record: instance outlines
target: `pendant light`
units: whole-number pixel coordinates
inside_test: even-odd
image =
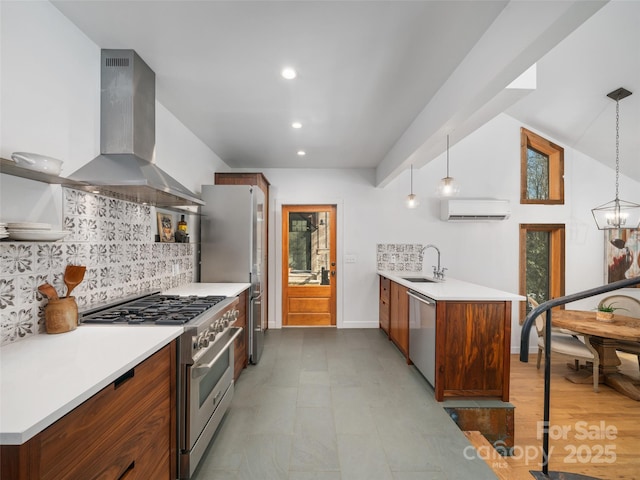
[[[413,192],[413,167],[414,166],[410,165],[410,193],[407,197],[405,201],[406,207],[410,209],[414,209],[415,208],[419,205],[419,201],[417,197]]]
[[[448,197],[452,196],[457,195],[459,191],[459,187],[457,183],[454,178],[449,176],[449,135],[447,135],[446,166],[447,164],[446,176],[440,180],[438,187],[438,195],[442,197]]]
[[[640,205],[619,199],[619,101],[633,93],[623,88],[620,88],[606,95],[610,98],[616,101],[616,169],[615,192],[615,199],[591,210],[599,230],[605,230],[627,228],[633,229],[640,227]]]

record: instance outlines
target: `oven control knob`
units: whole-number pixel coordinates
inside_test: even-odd
[[[209,344],[209,339],[206,331],[204,333],[198,336],[198,340],[197,344],[198,348],[206,348]]]
[[[208,335],[208,340],[211,341],[215,340],[215,338],[217,334],[215,330],[211,330],[210,332],[209,330],[207,337]]]
[[[225,327],[224,325],[224,321],[223,320],[219,320],[218,323],[218,328],[217,326],[218,332],[223,332]]]

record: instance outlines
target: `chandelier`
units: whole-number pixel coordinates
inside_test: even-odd
[[[615,199],[607,203],[592,209],[593,216],[599,230],[606,230],[628,228],[632,229],[640,227],[640,205],[619,199],[619,101],[633,93],[623,88],[619,88],[606,96],[616,101],[616,154]]]

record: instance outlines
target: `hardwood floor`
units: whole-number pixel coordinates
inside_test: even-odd
[[[594,392],[591,384],[573,384],[563,377],[572,371],[567,365],[568,357],[553,354],[550,406],[550,470],[577,473],[607,480],[640,478],[640,402],[631,399],[604,385],[600,385],[599,393]],[[538,433],[538,424],[543,418],[544,368],[536,370],[536,355],[531,355],[529,363],[520,363],[518,355],[511,355],[511,402],[515,407],[515,455],[506,460],[512,470],[510,478],[531,479],[530,470],[540,471],[542,458],[542,433]],[[636,356],[620,354],[622,362],[621,371],[640,381],[640,375]]]

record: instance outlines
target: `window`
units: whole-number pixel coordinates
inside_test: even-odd
[[[565,267],[565,226],[557,224],[520,224],[520,295],[531,296],[538,304],[564,295]],[[527,312],[528,306],[526,302],[521,302],[520,323],[524,322]]]
[[[524,128],[521,128],[521,204],[564,204],[564,149],[555,144]]]

